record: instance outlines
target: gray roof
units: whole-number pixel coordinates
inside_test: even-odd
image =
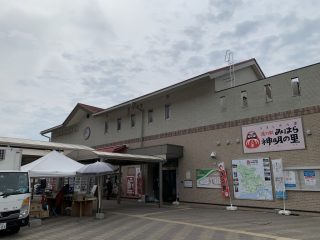
[[[4,137],[0,137],[0,144],[1,146],[23,148],[43,149],[47,149],[51,150],[55,149],[56,150],[95,150],[91,148],[83,145],[68,144],[53,142],[41,141],[35,140],[23,139]]]

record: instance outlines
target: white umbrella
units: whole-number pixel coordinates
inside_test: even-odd
[[[91,175],[98,176],[98,213],[101,213],[101,187],[102,183],[101,178],[100,176],[105,175],[114,171],[114,167],[110,164],[103,162],[101,162],[97,161],[97,162],[90,164],[85,165],[78,170],[77,173],[77,174],[84,175]]]
[[[97,162],[90,164],[85,165],[79,169],[77,170],[77,174],[90,175],[96,175],[94,176],[101,175],[105,175],[109,173],[114,171],[114,167],[110,164],[109,163],[101,162],[97,161]]]

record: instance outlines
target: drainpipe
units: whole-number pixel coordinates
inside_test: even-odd
[[[137,108],[141,113],[141,126],[140,141],[140,147],[143,147],[144,143],[143,145],[144,130],[144,118],[145,112],[142,106],[142,103],[139,107],[138,105]]]
[[[47,136],[43,133],[40,133],[42,136],[48,138],[49,142],[51,142],[51,137]]]

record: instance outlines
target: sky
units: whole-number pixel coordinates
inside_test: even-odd
[[[102,108],[106,108],[157,90],[226,65],[225,54],[228,49],[233,52],[234,63],[255,57],[267,77],[301,67],[320,62],[320,1],[314,0],[254,0],[81,0],[0,0],[0,136],[42,140],[47,141],[39,132],[62,123],[78,102]]]

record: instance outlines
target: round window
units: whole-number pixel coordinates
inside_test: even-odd
[[[91,132],[90,127],[86,127],[83,132],[83,136],[85,140],[89,139]]]

